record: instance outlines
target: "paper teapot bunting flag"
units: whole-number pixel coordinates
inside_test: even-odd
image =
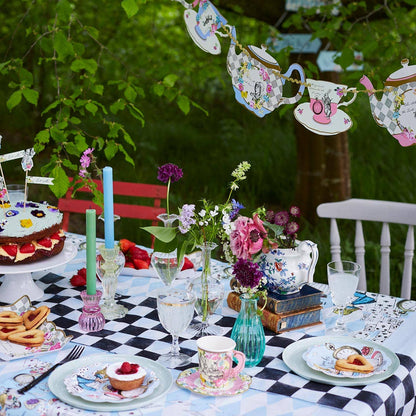
[[[267,53],[265,47],[260,48],[253,46],[248,46],[247,53],[244,52],[237,54],[235,49],[236,45],[234,39],[236,39],[235,29],[233,26],[231,43],[227,58],[227,69],[231,77],[236,100],[245,107],[259,117],[263,117],[271,112],[275,109],[284,104],[294,104],[301,98],[304,90],[305,77],[303,69],[298,63],[292,64],[284,75],[286,77],[290,77],[293,72],[297,71],[300,75],[301,84],[296,94],[292,97],[283,97],[283,86],[286,80],[280,76],[281,68],[275,59]]]
[[[343,111],[338,108],[342,106],[347,106],[353,103],[357,95],[356,88],[349,88],[345,85],[325,81],[310,79],[306,80],[310,101],[300,104],[295,108],[294,113],[295,118],[307,129],[317,134],[324,135],[335,135],[344,132],[350,128],[353,124],[351,118]],[[352,94],[351,98],[347,101],[340,101],[347,96]]]
[[[373,92],[374,88],[370,80],[365,75],[361,78],[360,82],[368,91],[372,115],[378,125],[387,129],[392,136],[399,141],[400,145],[406,147],[416,144],[416,140],[415,136],[416,130],[416,65],[409,65],[409,59],[401,60],[402,68],[391,74],[384,83],[386,87],[392,87],[390,91],[385,91],[380,101]]]
[[[217,30],[223,26],[228,22],[208,0],[202,0],[192,3],[195,5],[199,3],[199,8],[198,13],[190,9],[185,10],[184,14],[184,18],[188,32],[196,45],[206,52],[215,55],[221,54],[221,46],[216,34]]]

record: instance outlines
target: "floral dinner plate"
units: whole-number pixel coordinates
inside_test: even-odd
[[[142,367],[146,370],[146,375],[141,387],[127,391],[122,391],[114,389],[111,385],[106,374],[107,363],[100,362],[80,367],[71,374],[65,377],[64,383],[69,393],[91,402],[109,402],[113,403],[126,402],[130,401],[139,397],[143,398],[152,394],[155,389],[159,384],[159,380],[154,371]]]
[[[392,362],[389,357],[378,349],[366,344],[365,340],[356,340],[345,343],[341,342],[333,342],[329,341],[322,344],[313,345],[303,354],[303,358],[309,367],[313,369],[334,377],[365,378],[377,374],[382,374],[388,369]],[[373,365],[374,369],[371,373],[366,373],[347,371],[339,371],[335,369],[335,364],[338,359],[346,359],[353,354],[359,354],[366,358],[369,363]]]
[[[330,385],[341,386],[354,386],[367,385],[383,381],[393,375],[400,365],[400,361],[396,354],[387,348],[375,342],[368,340],[357,339],[350,336],[321,336],[317,337],[307,337],[292,343],[285,348],[282,355],[284,363],[296,374],[306,379]],[[364,345],[380,352],[392,362],[384,372],[377,374],[372,374],[368,377],[361,378],[341,377],[334,377],[319,371],[312,369],[303,358],[303,354],[311,348],[317,345],[322,345],[329,343],[339,346],[347,346],[359,349]]]

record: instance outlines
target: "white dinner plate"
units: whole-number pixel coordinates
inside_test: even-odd
[[[365,385],[380,382],[391,376],[398,368],[400,364],[397,355],[387,348],[375,342],[367,340],[363,340],[347,336],[322,336],[320,337],[312,337],[303,339],[292,343],[283,351],[283,360],[288,367],[294,372],[303,378],[331,385],[346,386],[352,386]],[[312,369],[310,368],[302,357],[307,350],[316,345],[322,345],[326,343],[330,343],[338,345],[350,345],[359,349],[364,346],[371,347],[382,352],[391,362],[388,368],[382,374],[375,374],[365,378],[334,377]]]
[[[172,377],[170,371],[156,362],[143,357],[133,356],[135,355],[120,354],[100,353],[83,357],[79,359],[63,364],[53,371],[49,377],[48,382],[49,388],[54,395],[62,401],[72,406],[83,409],[99,411],[122,411],[136,409],[152,402],[165,395],[169,390],[172,384]],[[159,385],[155,388],[151,394],[145,397],[139,397],[127,402],[113,403],[101,403],[91,402],[69,393],[64,383],[65,378],[74,373],[78,368],[89,365],[93,362],[97,363],[101,362],[104,364],[119,362],[127,361],[133,363],[137,363],[147,369],[154,372],[159,380]]]

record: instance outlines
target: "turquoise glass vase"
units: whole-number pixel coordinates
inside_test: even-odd
[[[243,294],[240,296],[241,306],[239,314],[235,322],[232,330],[231,337],[236,343],[236,350],[243,352],[246,356],[245,367],[252,367],[258,364],[261,360],[264,354],[265,348],[265,335],[261,319],[257,312],[257,299]]]

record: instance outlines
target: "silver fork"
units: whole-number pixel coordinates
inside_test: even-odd
[[[57,363],[40,376],[25,386],[18,390],[18,394],[22,394],[29,390],[36,385],[45,378],[60,365],[73,360],[79,358],[83,352],[85,348],[84,346],[78,345],[74,347],[64,359]]]

